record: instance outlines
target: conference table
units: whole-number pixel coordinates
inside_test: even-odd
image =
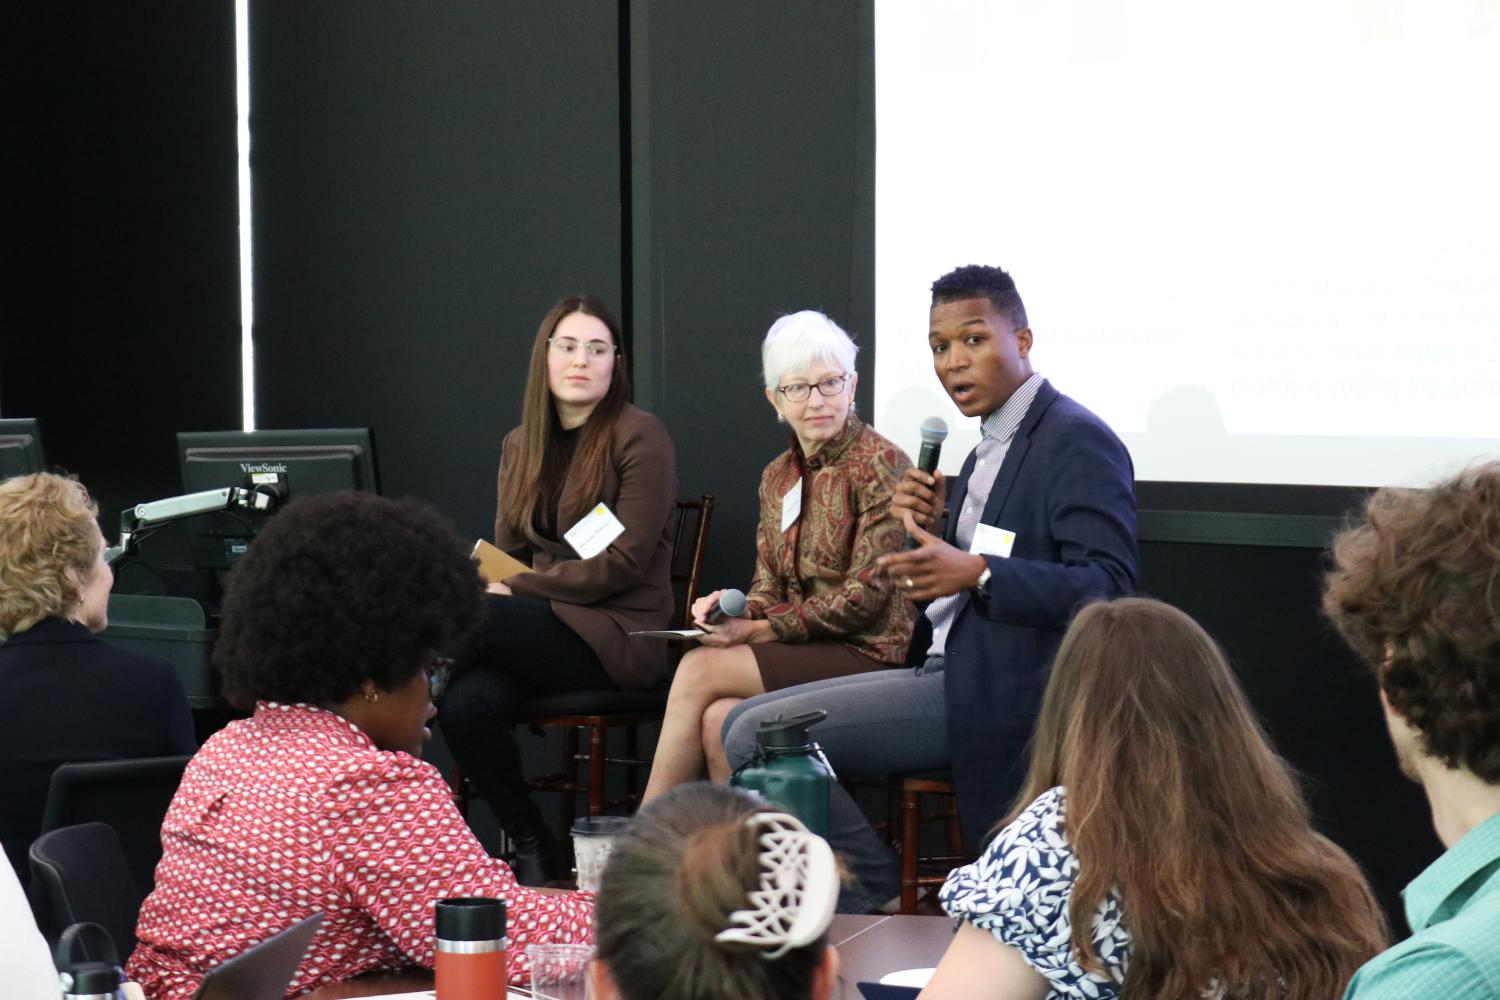
[[[854,982],[878,980],[881,976],[900,970],[935,966],[952,938],[955,922],[944,916],[869,915],[835,915],[828,938],[839,950],[844,989],[839,997],[858,997]],[[332,1000],[431,991],[433,974],[425,969],[400,972],[375,973],[304,994],[301,1000]]]

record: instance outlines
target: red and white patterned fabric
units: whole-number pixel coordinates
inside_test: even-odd
[[[593,900],[589,894],[550,895],[520,887],[506,864],[487,855],[452,803],[447,785],[433,766],[405,753],[379,751],[361,729],[334,713],[311,706],[262,702],[250,719],[234,722],[208,740],[190,763],[163,825],[164,854],[137,926],[138,946],[127,967],[151,1000],[184,1000],[193,994],[204,971],[315,912],[325,918],[286,995],[291,996],[368,971],[434,965],[434,901],[455,896],[486,896],[507,901],[511,981],[526,982],[525,945],[536,942],[592,942]]]

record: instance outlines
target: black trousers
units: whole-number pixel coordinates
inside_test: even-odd
[[[453,677],[440,703],[438,719],[453,757],[484,798],[510,837],[525,841],[542,830],[540,815],[529,797],[514,728],[519,705],[531,698],[577,690],[617,689],[592,649],[554,614],[547,600],[488,594],[485,621],[468,642],[450,651],[455,661]]]

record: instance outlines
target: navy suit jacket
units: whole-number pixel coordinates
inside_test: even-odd
[[[1139,576],[1133,466],[1125,446],[1101,419],[1044,381],[1008,449],[980,521],[1016,533],[1010,557],[986,556],[991,572],[986,600],[973,591],[964,591],[945,645],[945,684],[950,756],[966,838],[976,844],[1007,809],[1026,775],[1026,751],[1054,655],[1071,617],[1086,601],[1131,593]],[[972,452],[950,488],[949,510],[960,511],[976,458]],[[908,659],[919,663],[930,642],[930,622],[921,616]],[[957,513],[950,515],[943,537],[956,545]]]
[[[190,754],[197,750],[194,725],[184,690],[173,668],[166,661],[113,647],[76,623],[50,617],[0,643],[0,839],[23,884],[30,876],[26,852],[39,834],[51,774],[61,763]]]

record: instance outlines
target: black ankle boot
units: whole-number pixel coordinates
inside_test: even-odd
[[[522,885],[534,887],[543,886],[560,878],[560,869],[558,844],[538,816],[532,821],[516,823],[506,829],[515,851],[512,867],[518,881]]]

